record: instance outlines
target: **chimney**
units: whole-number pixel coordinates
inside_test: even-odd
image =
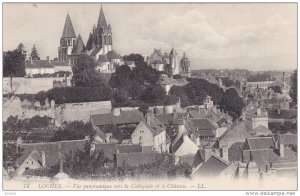
[[[106,140],[105,138],[106,142],[106,143],[110,143],[110,140],[112,136],[112,133],[107,132],[106,135]]]
[[[50,63],[50,59],[48,55],[46,58],[49,63]]]
[[[279,154],[282,159],[284,157],[284,153],[285,149],[284,144],[283,144],[279,142]]]
[[[229,161],[229,157],[228,148],[227,146],[223,146],[222,149],[222,158],[228,162]]]
[[[19,148],[20,144],[24,143],[23,142],[22,137],[19,136],[17,139],[16,144],[16,153],[18,153],[19,152]]]
[[[42,167],[46,167],[46,159],[45,161],[46,157],[45,159],[45,153],[46,152],[42,151]]]

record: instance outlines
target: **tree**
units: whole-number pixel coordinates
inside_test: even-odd
[[[26,55],[24,55],[24,54],[21,49],[22,49],[22,44],[19,44],[18,48],[12,51],[10,51],[3,53],[3,76],[6,77],[11,77],[12,80],[12,77],[24,77],[25,73],[25,61]]]
[[[51,140],[52,141],[74,140],[84,139],[86,137],[84,136],[89,136],[90,138],[94,138],[96,131],[91,122],[84,123],[83,121],[73,121],[71,122],[64,122],[62,126],[54,135]]]
[[[294,102],[298,103],[297,102],[297,70],[295,70],[291,76],[291,84],[290,93],[289,93]]]
[[[113,73],[109,81],[109,85],[113,88],[122,88],[126,90],[128,90],[130,88],[131,82],[130,73],[131,75],[131,70],[128,65],[124,65],[117,67],[117,68],[114,74]]]
[[[40,60],[40,58],[37,50],[35,44],[34,44],[31,51],[30,55],[30,59],[33,60]]]
[[[227,90],[226,91],[222,97],[220,105],[220,107],[223,111],[228,112],[228,113],[233,119],[234,120],[238,119],[241,115],[242,114],[242,110],[245,105],[241,97],[240,98],[237,92],[234,88],[231,88]]]
[[[270,89],[271,89],[276,93],[277,93],[281,94],[282,92],[281,87],[276,85],[277,86],[271,86]]]
[[[111,102],[113,107],[127,107],[129,105],[130,101],[129,102],[128,92],[126,90],[122,89],[117,89],[113,92],[112,97],[112,98]]]
[[[77,57],[75,64],[72,69],[73,71],[73,76],[72,81],[76,87],[94,87],[105,86],[105,84],[102,79],[100,74],[96,73],[95,69],[96,65],[95,61],[89,56],[85,54],[82,54]]]
[[[144,57],[142,55],[138,54],[129,54],[131,55],[126,55],[123,57],[124,61],[134,61],[137,67],[138,66],[143,65],[147,62],[144,61]]]
[[[141,96],[141,100],[147,103],[158,104],[162,104],[166,97],[166,93],[164,89],[159,85],[157,84],[158,85],[149,86],[147,87]]]

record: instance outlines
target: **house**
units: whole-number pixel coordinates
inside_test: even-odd
[[[220,175],[222,171],[229,167],[230,163],[219,156],[215,154],[213,154],[206,160],[208,161],[203,162],[196,167],[192,172],[191,176],[192,178],[207,177],[215,177]]]
[[[293,109],[287,110],[276,109],[278,110],[268,110],[268,114],[269,122],[282,122],[280,123],[289,122],[296,123],[297,115],[297,110]]]
[[[153,149],[153,150],[158,152],[160,153],[165,152],[167,151],[166,146],[166,128],[163,126],[161,124],[153,115],[147,115],[146,119],[146,123],[145,121],[141,121],[131,135],[131,139],[133,144],[138,144],[145,148]]]
[[[137,124],[144,119],[142,114],[137,110],[123,111],[122,112],[120,108],[114,108],[111,113],[103,114],[99,114],[91,115],[90,118],[93,125],[101,128],[101,126],[110,125],[122,126],[123,125],[137,125]]]
[[[53,74],[55,73],[55,69],[52,63],[50,61],[48,56],[47,58],[49,59],[45,60],[26,60],[25,63],[25,68],[26,76],[28,77],[32,77],[33,75],[40,74]]]
[[[259,137],[253,138],[246,139],[242,149],[243,149],[242,161],[243,163],[254,162],[261,171],[265,173],[270,173],[270,172],[274,175],[293,175],[297,170],[297,153],[292,150],[279,140],[274,141],[273,137]]]
[[[55,72],[68,72],[72,73],[72,66],[65,61],[51,61],[51,64],[54,66]]]
[[[62,141],[56,142],[34,143],[24,143],[20,140],[18,140],[17,147],[18,149],[22,149],[21,156],[17,160],[17,164],[18,166],[15,173],[16,176],[22,175],[24,171],[29,169],[48,168],[59,163],[60,157],[63,158],[65,154],[78,150],[83,150],[84,146],[88,141],[88,137],[87,139],[79,140]]]
[[[197,145],[189,138],[187,134],[183,134],[175,143],[173,143],[172,147],[172,151],[175,156],[178,157],[190,155],[195,155],[199,149]]]
[[[258,108],[254,108],[248,111],[247,112],[245,115],[245,125],[246,129],[250,132],[254,130],[254,129],[260,125],[264,126],[264,127],[268,128],[268,113],[266,110],[259,107]]]

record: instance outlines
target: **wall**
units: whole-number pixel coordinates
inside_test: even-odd
[[[52,88],[53,88],[53,81],[61,81],[65,79],[64,77],[38,78],[30,78],[16,77],[12,78],[12,92],[11,89],[11,82],[10,78],[6,77],[4,78],[3,79],[3,94],[13,93],[16,94],[36,94],[41,91],[46,91]],[[70,78],[67,79],[70,80]]]
[[[3,121],[5,121],[10,115],[14,116],[18,115],[19,118],[23,119],[30,118],[36,115],[43,116],[45,115],[55,119],[56,125],[60,125],[63,121],[68,121],[81,120],[85,122],[90,121],[90,115],[94,114],[109,113],[111,112],[111,101],[93,102],[75,103],[59,104],[55,104],[53,101],[51,105],[47,100],[45,106],[41,106],[39,102],[33,102],[26,100],[21,101],[19,97],[14,97],[14,96],[9,99],[4,97],[3,101]]]

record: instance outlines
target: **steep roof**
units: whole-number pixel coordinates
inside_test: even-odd
[[[40,154],[41,154],[43,150],[45,152],[45,156],[46,166],[49,167],[54,165],[58,163],[59,159],[59,154],[58,156],[59,149],[59,145],[61,145],[61,152],[63,155],[76,150],[83,150],[85,143],[89,140],[86,139],[82,140],[77,140],[63,141],[57,142],[37,143],[26,143],[20,144],[21,149],[24,149],[22,153],[21,157],[19,157],[17,161],[20,166],[26,158],[31,154],[31,152],[35,150]]]
[[[107,55],[103,54],[104,55],[99,55],[99,57],[96,62],[96,63],[109,62],[110,62],[108,58],[107,59]]]
[[[85,46],[82,39],[80,33],[79,36],[78,36],[76,44],[74,48],[73,49],[72,54],[80,54],[85,50]]]
[[[217,126],[212,123],[212,122],[207,119],[191,119],[192,122],[197,129],[197,130],[201,131],[199,130],[214,130],[218,128]]]
[[[242,158],[242,152],[243,154],[242,148],[244,143],[242,142],[236,142],[238,143],[234,143],[228,150],[228,160],[231,162],[236,161],[240,161]]]
[[[63,28],[62,38],[76,38],[76,36],[71,20],[69,15],[68,13],[65,21],[64,30]]]
[[[41,68],[54,68],[54,67],[51,62],[50,62],[47,60],[35,60],[29,61],[31,60],[26,60],[25,63],[25,67],[26,69],[30,68],[28,69]]]
[[[170,55],[176,56],[177,54],[176,50],[173,48],[172,47],[172,51],[171,49]]]
[[[121,59],[122,58],[116,51],[112,50],[113,51],[109,51],[107,54],[107,58],[111,60],[112,59]]]
[[[256,137],[254,138],[247,138],[245,142],[244,150],[257,150],[270,149],[275,148],[275,144],[272,137]]]
[[[133,111],[121,111],[120,115],[119,116],[115,116],[111,113],[105,114],[98,114],[92,115],[90,116],[91,120],[95,126],[99,126],[113,124],[113,125],[126,124],[137,124],[144,119],[143,118],[142,114],[139,111],[135,110],[131,110]]]
[[[102,27],[106,29],[107,27],[107,25],[104,13],[102,6],[101,4],[101,7],[98,20],[97,25],[98,30],[101,26]]]
[[[207,176],[211,177],[219,175],[221,172],[229,166],[229,163],[221,157],[215,154],[212,154],[209,159],[205,162],[198,168],[194,171],[192,175],[195,176]]]
[[[99,53],[102,48],[101,47],[98,47],[94,48],[95,49],[91,52],[90,56],[95,56]]]

